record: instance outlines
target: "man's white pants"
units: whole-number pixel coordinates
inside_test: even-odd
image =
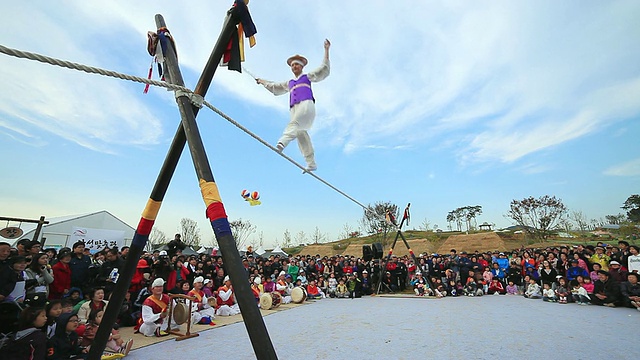
[[[306,161],[308,167],[316,167],[314,155],[314,150],[309,136],[307,131],[312,127],[315,117],[315,103],[311,100],[305,100],[293,106],[290,110],[290,119],[291,119],[278,142],[283,144],[285,147],[293,140],[297,138],[299,148]]]

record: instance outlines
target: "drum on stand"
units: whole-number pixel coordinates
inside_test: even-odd
[[[293,304],[294,303],[303,303],[306,299],[307,295],[305,289],[301,287],[294,287],[291,292],[291,296]]]

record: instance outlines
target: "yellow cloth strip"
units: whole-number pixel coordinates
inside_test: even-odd
[[[199,181],[199,186],[200,186],[203,199],[207,207],[211,204],[215,202],[221,202],[221,198],[216,184],[215,182],[207,182],[201,178]]]
[[[145,219],[150,220],[156,220],[156,218],[161,206],[162,201],[157,201],[150,199],[149,199],[142,213],[142,217]]]

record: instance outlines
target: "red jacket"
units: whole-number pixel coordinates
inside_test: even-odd
[[[176,285],[177,279],[177,275],[176,270],[174,270],[170,272],[170,273],[167,280],[166,289],[169,290],[173,289]],[[190,273],[188,269],[184,266],[180,269],[181,273],[181,279],[186,280],[187,280],[187,275]]]
[[[63,263],[62,261],[58,261],[52,268],[54,277],[54,281],[50,285],[49,299],[61,299],[64,294],[64,290],[69,290],[71,287],[71,270],[68,264]]]

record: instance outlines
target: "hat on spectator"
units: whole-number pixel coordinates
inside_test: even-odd
[[[225,277],[223,282],[231,281],[230,280],[230,279],[228,275],[226,276]]]
[[[153,287],[160,287],[164,286],[165,282],[162,278],[157,278],[153,281],[152,286]]]
[[[283,276],[287,274],[283,271],[280,271],[279,275],[277,276]]]
[[[300,269],[299,272],[301,274],[306,272],[302,269]]]
[[[505,255],[505,253],[504,252],[500,252],[499,255]]]
[[[608,278],[610,275],[610,273],[608,271],[602,270],[598,270],[598,274],[602,274],[607,276]]]
[[[562,275],[558,275],[557,274],[556,279],[559,279],[563,277]]]
[[[69,251],[60,251],[57,256],[58,260],[60,260],[67,256],[71,257],[71,252]]]
[[[609,265],[620,265],[620,263],[614,260],[612,261],[610,261]]]
[[[196,283],[204,283],[204,278],[201,276],[199,276],[197,277],[193,280],[194,285]]]
[[[203,283],[205,285],[211,282],[211,279],[205,279]]]
[[[292,279],[292,276],[290,274],[286,274],[285,277],[286,278]]]
[[[467,252],[466,251],[462,251],[461,254],[466,255],[467,255]]]
[[[168,255],[167,251],[163,250],[161,252],[160,250],[159,256],[166,256]]]
[[[572,259],[571,262],[572,263],[578,263],[580,262],[576,259]]]
[[[142,259],[139,259],[139,260],[136,267],[137,269],[144,268],[150,267],[149,266],[146,260]]]
[[[363,270],[362,273],[363,274],[368,274],[367,270]]]
[[[260,277],[258,276],[257,275],[254,279],[254,284],[258,285],[262,283],[260,282],[262,282]]]

